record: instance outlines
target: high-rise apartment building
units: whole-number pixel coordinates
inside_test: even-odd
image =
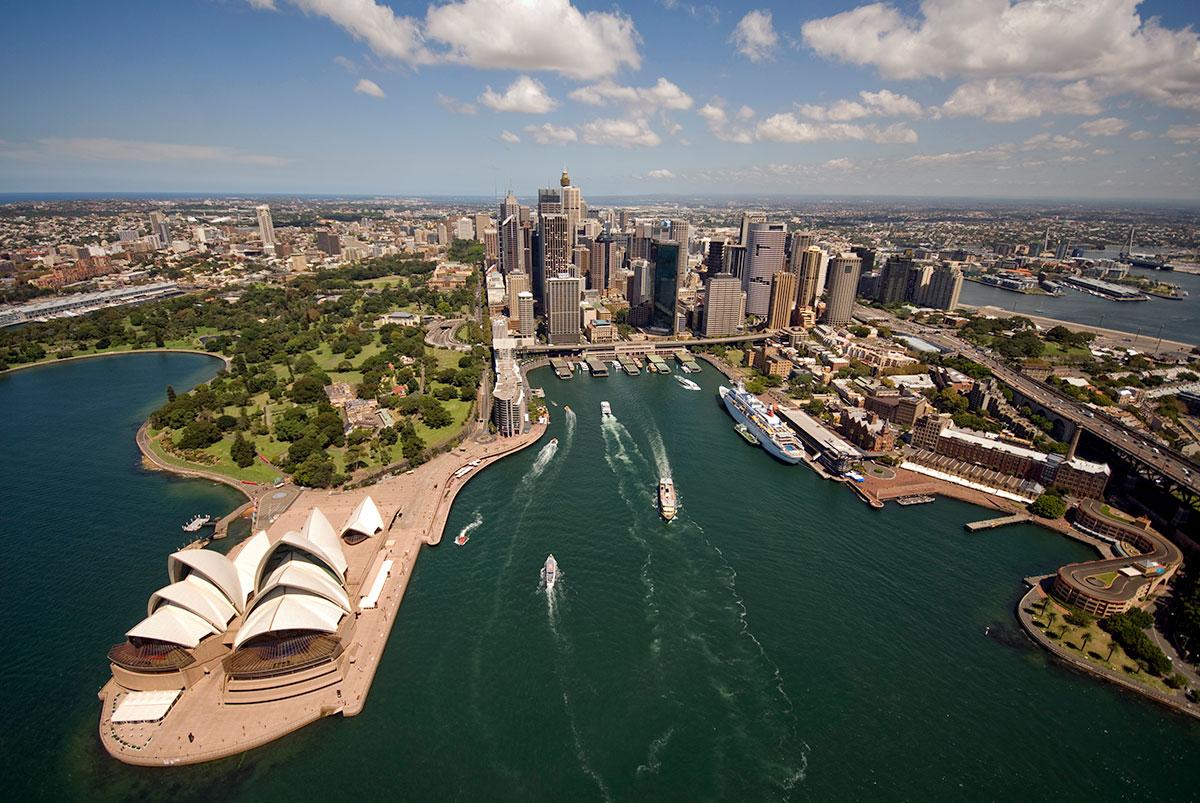
[[[525,257],[521,215],[521,208],[517,199],[510,189],[500,207],[499,238],[500,265],[503,272],[529,272],[529,265]]]
[[[767,323],[767,329],[780,329],[790,327],[797,296],[796,283],[796,278],[791,272],[781,271],[772,276],[770,302]]]
[[[731,274],[718,272],[709,277],[705,295],[703,335],[707,337],[718,337],[734,335],[743,321],[745,297],[739,278]]]
[[[810,231],[800,231],[798,230],[791,233],[789,253],[794,260],[796,255],[802,253],[808,248],[816,245],[816,234]]]
[[[723,272],[724,254],[726,243],[724,240],[713,239],[709,241],[705,255],[704,264],[704,268],[706,273],[711,276]]]
[[[331,256],[336,256],[341,254],[341,248],[340,237],[334,232],[327,230],[319,230],[316,234],[317,244],[317,248],[324,253]]]
[[[772,276],[784,270],[787,239],[786,225],[782,223],[770,223],[762,222],[750,224],[746,252],[746,266],[743,276],[743,289],[747,292],[746,313],[764,319],[769,313]]]
[[[921,302],[923,306],[946,310],[952,310],[957,307],[963,280],[963,271],[957,264],[950,262],[941,262],[933,271],[925,293],[925,297]]]
[[[823,322],[831,326],[843,327],[850,323],[860,274],[861,260],[856,254],[844,252],[830,260],[829,269],[829,288],[826,300],[826,305],[822,318]]]
[[[476,213],[473,217],[473,227],[474,239],[481,242],[484,242],[484,234],[487,229],[492,228],[491,216],[485,213]]]
[[[167,248],[170,244],[170,231],[165,217],[161,212],[150,212],[151,233],[156,237],[160,248]]]
[[[522,292],[531,292],[531,280],[528,274],[521,272],[513,272],[505,276],[507,296],[507,303],[510,319],[520,320],[519,297]]]
[[[273,249],[276,244],[276,238],[270,209],[268,205],[258,205],[256,210],[260,239],[264,249]]]
[[[580,300],[582,293],[581,280],[566,273],[546,278],[546,310],[548,338],[551,344],[576,344],[580,342],[581,325]]]

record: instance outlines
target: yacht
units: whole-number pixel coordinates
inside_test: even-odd
[[[552,590],[556,582],[558,574],[558,566],[556,560],[552,554],[547,557],[541,572],[541,578],[545,585],[547,591]]]
[[[697,383],[683,376],[676,375],[675,378],[679,385],[688,390],[697,391],[701,389]]]
[[[675,517],[677,511],[677,507],[675,490],[672,479],[668,477],[660,478],[658,489],[658,499],[661,515],[664,520],[669,521]]]
[[[601,402],[601,409],[603,418],[610,418],[614,417],[612,411],[611,406],[609,402],[605,400]]]
[[[182,526],[182,530],[186,532],[197,532],[205,526],[211,523],[213,519],[210,515],[198,514]]]

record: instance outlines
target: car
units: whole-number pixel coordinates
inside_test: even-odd
[[[1158,447],[1152,447],[1152,452],[1156,455],[1161,455],[1161,452]]]

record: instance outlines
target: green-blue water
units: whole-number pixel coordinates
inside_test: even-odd
[[[56,521],[77,521],[75,529],[40,527],[27,500],[19,518],[4,512],[8,559],[2,601],[23,611],[8,646],[22,650],[20,675],[5,665],[5,688],[54,699],[34,707],[8,696],[3,704],[8,785],[43,797],[300,799],[613,800],[646,799],[1190,799],[1200,778],[1200,725],[1054,664],[1022,637],[1012,615],[1023,577],[1091,554],[1079,544],[1027,525],[971,535],[961,525],[987,512],[952,501],[878,512],[802,467],[784,467],[742,441],[714,397],[718,376],[706,368],[696,393],[656,375],[558,381],[545,369],[534,375],[548,389],[558,450],[538,445],[484,472],[458,496],[447,536],[470,526],[471,541],[460,549],[447,540],[421,555],[364,713],[349,720],[328,719],[267,748],[209,766],[158,771],[129,768],[104,758],[95,743],[96,691],[107,675],[102,653],[137,617],[160,577],[180,519],[200,503],[170,501],[176,488],[211,489],[136,471],[132,428],[182,362],[143,365],[145,395],[139,398],[128,380],[109,375],[127,406],[110,412],[104,449],[129,456],[94,471],[92,483],[139,500],[137,512],[177,507],[156,524],[141,518],[135,532],[93,509],[61,511]],[[82,364],[0,379],[6,445],[13,420],[44,413],[45,424],[21,428],[22,451],[70,453],[47,398],[81,413],[110,381]],[[71,471],[5,452],[6,479],[22,498],[71,479]],[[661,523],[653,504],[654,485],[665,468],[674,476],[683,506],[675,522]],[[552,599],[538,588],[538,569],[552,551],[563,573]],[[620,424],[601,426],[600,400],[610,399]],[[68,599],[48,605],[67,577]],[[54,381],[37,394],[23,381]]]

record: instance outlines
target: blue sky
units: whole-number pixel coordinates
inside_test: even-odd
[[[596,195],[704,192],[1200,199],[1200,10],[1194,3],[1121,0],[928,0],[924,2],[692,3],[682,0],[600,3],[565,0],[451,0],[437,3],[372,0],[147,0],[143,2],[14,3],[5,12],[6,48],[0,55],[0,191],[161,191],[490,195],[511,185],[522,195],[553,179],[565,163],[585,192]]]

